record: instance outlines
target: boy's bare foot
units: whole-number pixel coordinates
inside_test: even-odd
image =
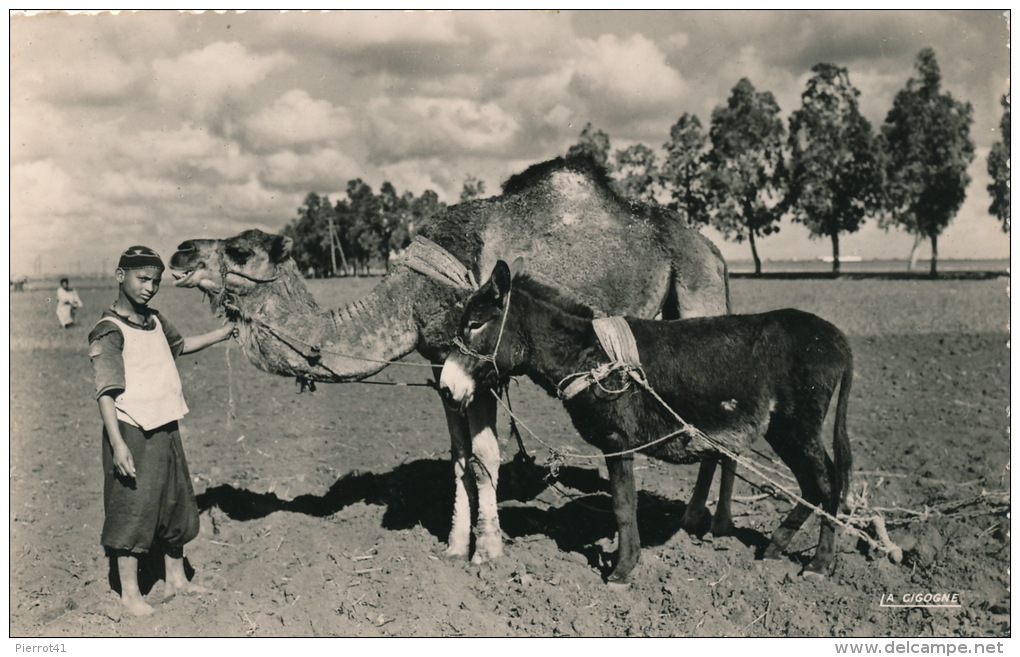
[[[191,595],[210,594],[214,592],[209,589],[184,579],[184,582],[179,582],[165,581],[164,586],[165,595],[163,599],[170,599],[178,594],[185,595]]]
[[[125,608],[134,616],[147,616],[154,613],[155,609],[146,602],[141,597],[127,596],[120,599]]]

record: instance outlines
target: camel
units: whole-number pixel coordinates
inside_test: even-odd
[[[631,204],[612,192],[606,172],[586,158],[558,158],[532,166],[504,182],[501,196],[458,203],[421,225],[417,238],[368,296],[337,310],[322,310],[311,296],[290,253],[291,239],[252,229],[224,240],[194,239],[181,243],[169,264],[178,287],[197,288],[210,295],[217,310],[239,323],[238,340],[248,360],[266,372],[320,382],[346,382],[364,379],[415,350],[432,364],[436,382],[454,340],[463,308],[480,276],[491,271],[497,261],[526,257],[533,277],[605,315],[672,319],[730,313],[727,267],[717,247],[668,209]],[[496,437],[496,398],[479,394],[464,413],[444,399],[455,478],[454,508],[446,555],[479,563],[501,556],[503,543],[495,501],[500,455]],[[716,462],[703,462],[682,522],[691,531],[710,517],[706,505]],[[734,464],[724,458],[719,503],[709,531],[721,535],[733,529],[730,506]]]

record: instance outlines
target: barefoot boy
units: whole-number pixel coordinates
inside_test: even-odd
[[[138,582],[138,554],[154,550],[163,552],[165,564],[165,594],[205,591],[185,578],[182,547],[197,535],[199,528],[198,510],[178,430],[178,421],[188,412],[174,358],[200,350],[232,336],[232,324],[196,337],[183,337],[160,313],[147,305],[158,291],[165,266],[158,255],[145,246],[133,246],[121,255],[116,272],[120,290],[116,302],[106,310],[89,336],[89,354],[93,367],[99,410],[104,425],[103,456],[105,519],[100,543],[115,556],[121,584],[121,601],[134,615],[148,615],[154,611],[140,593]]]

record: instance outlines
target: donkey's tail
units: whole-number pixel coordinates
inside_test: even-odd
[[[852,458],[846,426],[846,417],[853,376],[853,362],[851,356],[847,361],[842,375],[838,397],[834,427],[833,449],[838,491],[838,499],[843,502],[849,492],[852,467]]]

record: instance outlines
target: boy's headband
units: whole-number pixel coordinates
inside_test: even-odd
[[[165,267],[159,255],[150,248],[143,246],[132,246],[122,253],[118,262],[118,268],[123,269],[134,269],[154,267],[162,271]]]

